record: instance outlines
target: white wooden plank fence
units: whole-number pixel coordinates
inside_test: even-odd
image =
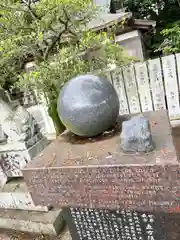
[[[105,74],[108,79],[112,82],[118,94],[120,103],[120,114],[134,113],[164,109],[168,109],[170,119],[172,123],[176,124],[178,119],[180,124],[180,54],[176,54],[150,60],[143,62],[139,62],[124,68],[117,68],[112,70],[109,74]]]

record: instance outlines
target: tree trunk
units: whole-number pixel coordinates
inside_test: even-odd
[[[57,108],[57,101],[55,100],[50,100],[50,102],[48,110],[49,114],[52,119],[55,126],[56,132],[56,134],[57,136],[61,134],[66,128],[65,127],[61,121],[58,115]]]

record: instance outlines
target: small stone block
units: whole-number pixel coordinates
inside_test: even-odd
[[[121,143],[121,147],[124,152],[149,152],[153,150],[154,149],[152,140],[152,136],[150,130],[150,125],[148,119],[146,118],[142,115],[138,115],[138,116],[133,117],[129,120],[122,123],[122,131],[120,135]]]
[[[24,210],[35,211],[48,212],[49,210],[49,206],[41,206],[35,205],[32,199],[31,195],[28,191],[28,189],[25,183],[22,178],[16,178],[12,180],[3,185],[5,186],[0,190],[0,209],[15,209]]]
[[[18,232],[19,231],[32,233],[36,234],[40,234],[52,236],[56,236],[60,233],[63,228],[65,224],[62,214],[62,210],[53,210],[46,212],[30,211],[14,209],[0,209],[0,229],[13,230]]]
[[[1,160],[1,164],[4,171],[4,172],[8,178],[19,177],[23,177],[22,170],[26,165],[28,163],[44,149],[49,143],[49,142],[46,138],[42,138],[41,140],[37,142],[32,146],[29,148],[18,149],[20,148],[18,147],[22,145],[17,144],[17,149],[15,143],[14,145],[14,149],[10,148],[9,152],[8,149],[7,151],[8,145],[11,147],[13,146],[12,144],[6,144],[4,147],[6,151],[2,151],[3,149],[2,145],[1,148],[0,154]]]
[[[4,171],[8,178],[17,177],[22,177],[22,173],[21,169],[30,161],[30,157],[27,150],[23,151],[17,151],[1,152],[0,154],[2,161],[2,166]]]

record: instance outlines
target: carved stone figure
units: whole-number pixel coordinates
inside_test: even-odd
[[[42,133],[41,135],[40,129],[37,123],[33,117],[24,107],[20,106],[12,107],[10,103],[7,103],[1,99],[0,100],[0,110],[1,114],[0,119],[0,125],[2,133],[1,135],[4,134],[7,138],[7,142],[16,142],[21,141],[26,143],[27,142],[31,139],[31,143],[33,138],[34,140],[36,141],[30,144],[32,145],[36,143],[36,142],[42,138]],[[34,139],[34,136],[39,136],[37,137]]]
[[[139,115],[134,117],[133,116],[130,120],[122,122],[122,131],[120,136],[121,142],[121,147],[124,152],[149,152],[153,150],[154,149],[152,140],[152,136],[151,134],[149,121],[143,115]]]
[[[94,75],[89,74],[85,75],[78,76],[70,80],[63,88],[59,95],[57,106],[58,113],[61,120],[68,130],[77,135],[81,136],[90,137],[95,136],[102,133],[107,130],[115,124],[118,116],[119,110],[119,100],[116,92],[114,88],[110,82],[104,79]]]
[[[17,177],[22,176],[22,170],[31,159],[37,155],[48,143],[47,139],[43,137],[38,124],[34,118],[27,110],[27,109],[20,105],[16,104],[15,105],[10,102],[8,103],[0,98],[0,113],[1,111],[0,120],[0,187],[7,179],[7,177]]]

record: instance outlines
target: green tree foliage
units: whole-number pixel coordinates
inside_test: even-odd
[[[95,12],[93,7],[88,7],[90,1],[86,0],[79,0],[77,5],[77,1],[69,0],[41,0],[40,2],[34,3],[30,0],[24,0],[20,1],[14,0],[2,0],[0,4],[0,53],[1,57],[0,64],[0,76],[1,86],[4,81],[12,81],[17,79],[17,74],[21,73],[25,63],[31,60],[34,60],[38,62],[46,61],[51,53],[57,51],[63,42],[62,39],[69,41],[79,38],[79,27],[83,28],[92,17]]]
[[[0,56],[0,85],[11,83],[15,84],[19,78],[19,86],[24,87],[34,86],[41,92],[46,92],[49,98],[55,95],[57,90],[61,86],[71,77],[84,72],[91,71],[92,69],[105,67],[110,63],[126,64],[130,60],[125,54],[122,48],[113,43],[113,32],[96,34],[88,30],[88,22],[97,15],[97,10],[90,0],[44,0],[34,3],[30,0],[1,0],[0,7]],[[36,70],[29,74],[24,74],[24,64],[30,61],[35,61],[36,65]],[[95,50],[99,52],[96,56],[92,54]]]
[[[108,72],[111,68],[111,65],[114,64],[118,66],[126,65],[130,62],[135,60],[127,56],[126,52],[118,45],[113,43],[111,37],[108,37],[106,33],[96,34],[91,32],[87,32],[80,40],[81,41],[77,43],[72,45],[62,47],[56,54],[54,54],[50,61],[44,61],[37,67],[35,71],[30,72],[30,74],[26,74],[21,75],[20,80],[20,86],[28,85],[33,87],[37,89],[39,93],[43,91],[50,98],[56,98],[60,88],[70,79],[75,76],[81,74],[89,72],[96,72],[102,76],[105,72],[105,68]]]
[[[127,64],[134,59],[129,58],[123,49],[118,45],[114,43],[114,32],[116,24],[106,32],[95,33],[89,29],[88,24],[98,13],[98,9],[93,5],[91,0],[41,0],[35,3],[31,0],[1,0],[0,5],[0,86],[7,88],[13,85],[22,90],[34,89],[38,95],[44,94],[49,104],[49,112],[55,124],[58,133],[60,133],[64,128],[59,120],[56,109],[56,101],[60,88],[71,78],[79,74],[95,71],[99,74],[103,74],[105,69],[109,69],[112,64],[121,65]],[[26,63],[32,61],[35,63],[35,69],[30,71],[29,73],[24,71]]]
[[[159,47],[164,40],[164,33],[162,36],[161,32],[163,29],[168,28],[168,26],[179,20],[180,2],[179,0],[141,0],[143,1],[135,0],[125,0],[125,7],[126,5],[128,11],[132,11],[134,15],[135,18],[146,19],[152,20],[156,21],[156,30],[153,35],[153,37],[150,41],[146,43],[146,47],[150,50],[151,54],[151,56],[155,54],[154,51],[155,50]]]
[[[164,53],[165,54],[175,53],[180,52],[180,21],[177,22],[171,25],[167,28],[161,31],[161,35],[162,35],[164,39],[157,50],[155,51],[159,52],[160,51]]]

